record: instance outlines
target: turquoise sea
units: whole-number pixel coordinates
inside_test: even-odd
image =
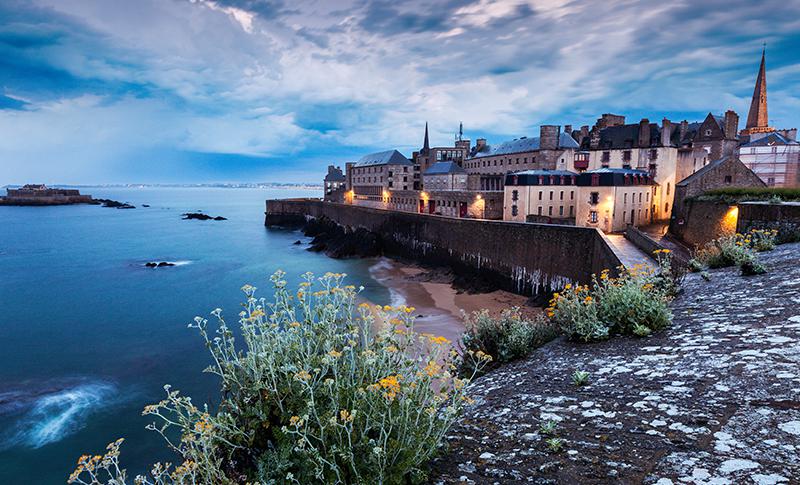
[[[269,274],[282,268],[295,283],[303,272],[347,272],[351,283],[365,285],[364,296],[376,302],[389,301],[389,291],[370,277],[370,260],[333,260],[292,243],[304,237],[297,231],[266,229],[263,224],[264,199],[320,195],[314,191],[210,188],[84,188],[81,192],[135,204],[137,209],[121,210],[88,205],[52,207],[0,207],[0,484],[63,484],[81,453],[102,453],[107,443],[123,436],[122,460],[131,476],[144,471],[155,460],[174,460],[157,435],[143,428],[152,420],[140,415],[144,406],[162,399],[164,383],[191,395],[196,402],[213,401],[218,391],[215,378],[201,372],[210,362],[197,331],[186,327],[193,317],[221,307],[230,322],[236,322],[241,295],[239,288],[247,282],[269,293]],[[228,221],[181,220],[181,213],[200,210]],[[178,266],[152,269],[143,266],[146,261],[172,261]]]

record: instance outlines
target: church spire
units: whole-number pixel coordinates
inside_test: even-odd
[[[767,90],[765,60],[765,46],[762,50],[762,55],[760,67],[753,94],[746,125],[745,133],[747,134],[773,131],[769,126],[768,119]]]
[[[421,154],[426,154],[430,151],[429,140],[428,128],[428,124],[426,121],[425,127],[424,142],[423,146],[421,150]]]

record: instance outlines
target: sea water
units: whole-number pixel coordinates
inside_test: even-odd
[[[143,472],[156,460],[176,460],[156,433],[144,429],[153,418],[140,416],[143,406],[163,399],[165,383],[193,397],[194,402],[215,402],[219,384],[212,375],[201,373],[211,360],[196,331],[186,327],[195,315],[207,316],[216,307],[222,308],[230,323],[236,322],[242,299],[241,286],[247,282],[259,288],[260,295],[271,295],[269,277],[277,268],[287,272],[288,281],[298,283],[300,273],[347,272],[349,283],[365,285],[364,296],[375,302],[390,302],[389,291],[370,277],[371,260],[335,260],[305,250],[307,241],[298,231],[263,227],[265,199],[321,195],[316,191],[279,189],[185,188],[84,188],[81,192],[134,204],[137,209],[117,209],[86,205],[43,207],[0,207],[0,484],[63,484],[81,454],[102,454],[107,443],[124,436],[121,459],[130,476]],[[181,213],[200,210],[210,215],[227,217],[226,221],[181,220]],[[173,267],[145,268],[148,261],[178,263]]]

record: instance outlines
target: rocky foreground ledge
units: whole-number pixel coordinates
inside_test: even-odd
[[[639,483],[665,485],[683,483],[712,484],[759,484],[800,483],[800,256],[800,244],[790,244],[761,255],[770,273],[744,278],[734,269],[712,270],[710,282],[695,274],[687,276],[682,294],[673,302],[674,324],[669,330],[646,339],[617,339],[598,344],[581,345],[559,340],[538,349],[526,360],[500,368],[473,383],[474,404],[449,436],[449,452],[434,463],[431,483],[533,483],[542,484]],[[562,451],[551,452],[538,428],[549,419],[558,422],[554,435],[564,440]],[[591,384],[576,388],[569,377],[576,369],[591,373]]]

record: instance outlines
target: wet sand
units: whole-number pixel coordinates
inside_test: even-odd
[[[485,308],[493,315],[498,315],[502,310],[517,306],[525,308],[527,312],[537,312],[536,308],[527,306],[527,297],[500,290],[488,293],[478,294],[460,293],[452,287],[450,281],[418,281],[416,277],[426,273],[425,269],[411,265],[403,264],[387,258],[380,258],[370,270],[375,279],[390,290],[392,306],[407,305],[415,308],[415,331],[419,333],[429,333],[439,336],[443,336],[454,343],[459,341],[464,330],[462,311],[468,314]]]

